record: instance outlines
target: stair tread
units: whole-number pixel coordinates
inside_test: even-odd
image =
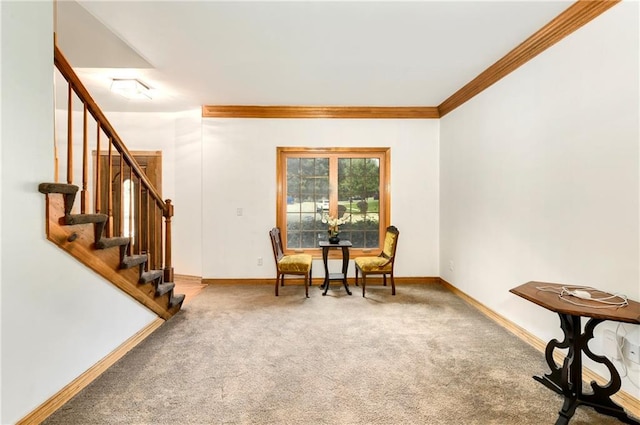
[[[163,282],[158,285],[156,289],[156,296],[161,296],[169,292],[175,287],[175,283],[171,282]]]
[[[135,266],[145,263],[147,260],[147,255],[135,255],[131,256],[124,256],[121,262],[121,268],[125,269],[134,267]]]
[[[59,183],[41,183],[38,188],[39,192],[46,194],[52,193],[67,194],[75,194],[79,189],[79,187],[75,185]]]
[[[105,249],[111,247],[120,246],[124,246],[128,245],[130,241],[130,237],[112,237],[110,238],[101,238],[95,245],[97,249]]]
[[[169,308],[172,308],[178,305],[182,304],[185,298],[185,294],[174,294],[169,302]]]
[[[151,270],[142,273],[139,280],[139,283],[147,283],[158,279],[162,277],[163,275],[163,271],[161,270]]]
[[[106,222],[108,216],[105,214],[66,214],[65,217],[65,223],[68,225],[84,224],[95,223],[101,223]]]

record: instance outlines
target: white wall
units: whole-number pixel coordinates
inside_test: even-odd
[[[438,148],[439,124],[436,120],[251,119],[204,119],[203,124],[203,184],[202,269],[204,278],[274,278],[275,268],[268,232],[276,224],[276,146],[332,147],[374,147],[387,146],[391,148],[391,223],[397,226],[401,233],[397,256],[396,276],[438,276]],[[323,277],[323,268],[319,259],[314,266],[314,276]],[[257,257],[264,258],[264,266],[257,266]],[[243,208],[243,216],[236,216],[237,208]],[[355,273],[352,264],[349,269],[350,274]],[[331,267],[340,267],[337,260]]]
[[[2,424],[15,423],[138,331],[155,319],[155,315],[45,239],[45,197],[37,191],[38,184],[53,179],[53,121],[52,36],[53,8],[51,2],[0,2],[2,39],[0,64],[2,72],[1,195],[2,208],[1,227],[1,313],[2,377],[1,388]]]
[[[123,112],[105,112],[105,115],[122,140],[130,151],[162,151],[162,199],[173,199],[175,195],[175,131],[175,113],[145,113]]]
[[[203,219],[202,196],[202,139],[201,110],[195,110],[176,114],[175,155],[175,186],[176,190],[174,195],[175,213],[173,221],[173,261],[175,273],[196,276],[203,276],[202,269],[203,240],[202,226]]]
[[[442,277],[485,305],[545,340],[561,336],[557,315],[510,294],[509,289],[531,280],[593,286],[611,292],[621,292],[636,300],[640,299],[639,240],[639,52],[638,2],[625,2],[611,9],[441,120],[441,216],[440,269]],[[626,380],[623,387],[637,397],[640,392]],[[601,336],[596,334],[594,352],[601,346]],[[640,373],[635,369],[635,383],[639,381]],[[449,269],[449,261],[454,261],[454,272]]]

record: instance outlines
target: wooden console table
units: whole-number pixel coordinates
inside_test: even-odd
[[[325,272],[325,279],[321,289],[324,289],[323,296],[326,295],[329,288],[329,284],[331,280],[341,280],[348,295],[352,295],[347,282],[347,273],[349,258],[349,249],[353,244],[347,240],[341,240],[337,243],[331,243],[328,241],[319,241],[319,245],[322,249],[322,255]],[[330,248],[341,248],[343,259],[341,273],[329,273],[328,268],[328,252]]]
[[[552,372],[543,376],[534,376],[534,379],[556,392],[564,396],[564,402],[555,425],[567,425],[579,405],[592,406],[597,412],[616,417],[626,424],[640,425],[638,421],[628,416],[622,407],[611,400],[610,396],[616,393],[621,388],[621,379],[615,367],[607,357],[592,353],[587,344],[592,337],[595,326],[606,320],[636,324],[640,324],[640,303],[629,300],[627,306],[615,308],[596,308],[599,304],[587,299],[577,298],[581,305],[575,305],[560,298],[558,294],[566,285],[532,281],[510,290],[512,293],[559,314],[560,324],[565,339],[559,343],[555,338],[546,345],[545,358]],[[582,393],[582,353],[594,361],[605,365],[611,374],[610,381],[603,387],[591,381],[592,393]],[[556,348],[569,350],[561,368],[553,360],[553,353]],[[585,326],[584,333],[581,333],[581,317],[589,318]],[[558,292],[543,291],[538,288],[549,288]]]

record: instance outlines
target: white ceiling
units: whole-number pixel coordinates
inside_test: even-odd
[[[568,1],[321,1],[256,2],[236,1],[80,1],[59,1],[57,31],[59,45],[99,105],[106,111],[175,111],[198,108],[204,104],[344,106],[436,106],[572,4]],[[134,75],[157,90],[153,101],[127,100],[109,92],[110,78]]]

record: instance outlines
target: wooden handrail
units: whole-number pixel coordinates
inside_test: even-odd
[[[173,214],[173,206],[170,200],[164,201],[142,168],[123,142],[102,111],[82,83],[57,45],[54,48],[54,64],[68,84],[67,121],[67,184],[73,184],[73,103],[73,97],[77,97],[83,106],[82,141],[82,172],[81,213],[85,215],[89,200],[87,185],[89,177],[88,164],[88,113],[92,116],[96,123],[96,143],[97,149],[95,169],[95,212],[106,213],[107,217],[105,232],[107,237],[138,235],[137,239],[128,245],[126,254],[143,253],[149,255],[145,264],[145,270],[162,268],[167,281],[173,280],[173,269],[171,263],[171,218]],[[131,182],[137,181],[137,193],[125,193],[124,188],[125,174],[127,170],[128,166],[128,177]],[[106,164],[101,164],[101,132],[106,138],[108,146],[106,150]],[[145,237],[141,231],[143,218],[142,199],[143,191],[146,207],[144,211]],[[124,211],[125,199],[130,204],[129,217],[125,220]],[[115,208],[113,196],[119,192],[119,208]],[[132,210],[134,196],[137,200],[137,212]],[[102,166],[107,166],[106,176],[102,177]],[[163,223],[165,231],[163,239]]]
[[[54,45],[54,63],[63,76],[71,86],[81,100],[86,104],[89,111],[98,123],[107,136],[111,138],[112,143],[118,152],[122,153],[128,164],[133,168],[135,173],[140,177],[142,181],[158,204],[161,205],[163,210],[166,210],[166,206],[162,198],[139,165],[120,138],[105,116],[82,83],[76,75],[68,61],[58,47]]]

